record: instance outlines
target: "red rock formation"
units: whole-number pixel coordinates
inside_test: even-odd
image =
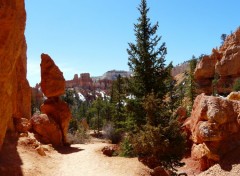
[[[42,142],[43,143],[49,144],[50,143],[56,146],[62,145],[62,134],[58,124],[50,117],[47,117],[49,116],[45,114],[41,114],[39,115],[35,115],[31,118],[31,122],[33,127],[34,132],[37,133],[36,138]]]
[[[48,98],[40,107],[42,113],[47,115],[33,116],[31,120],[33,124],[33,129],[41,142],[47,143],[51,143],[56,146],[62,145],[63,144],[67,144],[67,133],[69,122],[71,117],[71,113],[69,108],[67,104],[61,100],[60,100],[59,96],[64,94],[65,90],[65,80],[62,73],[51,58],[47,54],[42,54],[41,71],[41,87],[43,92]],[[49,126],[52,126],[52,132]],[[51,133],[51,136],[48,134]]]
[[[210,166],[205,163],[214,163],[210,161],[217,161],[225,154],[233,149],[239,145],[240,135],[239,115],[240,111],[240,101],[226,99],[218,97],[208,96],[201,94],[195,100],[191,116],[185,123],[186,127],[191,131],[191,138],[194,143],[192,149],[192,157],[202,162],[205,168]]]
[[[24,33],[25,29],[26,15],[24,3],[24,0],[0,0],[0,56],[1,60],[0,65],[0,108],[0,150],[2,145],[7,129],[13,129],[13,118],[30,118],[30,113],[31,97],[30,88],[28,82],[26,78],[26,43]]]
[[[195,78],[197,83],[199,84],[200,92],[203,92],[207,94],[211,94],[213,89],[212,88],[212,80],[214,79],[214,75],[218,75],[219,79],[216,86],[217,88],[217,92],[220,93],[230,93],[232,89],[232,86],[235,80],[240,77],[240,28],[238,28],[235,33],[232,34],[228,36],[223,44],[220,48],[221,49],[214,49],[212,50],[212,54],[209,56],[205,56],[198,64],[195,71]]]
[[[63,76],[63,74],[60,70],[55,64],[53,60],[46,54],[42,54],[41,57],[42,61],[41,62],[41,88],[45,96],[49,98],[49,97],[60,96],[64,94],[65,92],[65,80]]]
[[[50,117],[58,124],[62,133],[62,139],[63,144],[67,143],[67,134],[70,118],[71,120],[71,113],[69,108],[66,102],[62,101],[59,97],[50,97],[52,98],[48,98],[41,107],[41,112],[48,115]]]

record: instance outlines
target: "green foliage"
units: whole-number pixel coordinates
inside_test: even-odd
[[[237,79],[234,84],[233,86],[233,90],[236,91],[240,91],[240,79]]]
[[[130,141],[130,137],[127,136],[127,138],[126,136],[120,144],[120,151],[119,156],[126,157],[134,157],[135,155],[132,144]]]
[[[72,117],[69,123],[69,130],[67,130],[71,133],[73,133],[78,130],[78,123],[77,119],[73,118]]]
[[[180,161],[184,154],[185,150],[185,139],[184,135],[180,132],[180,127],[176,120],[171,120],[168,125],[164,126],[158,125],[160,126],[155,127],[150,125],[145,125],[142,130],[138,133],[132,138],[133,142],[133,146],[135,153],[139,155],[141,157],[154,157],[158,164],[170,170],[175,170],[174,168],[182,165]]]
[[[228,34],[222,34],[221,37],[221,43],[223,44],[226,39],[227,35]]]
[[[216,96],[217,94],[217,86],[219,78],[219,75],[216,73],[215,72],[214,79],[212,81],[212,90],[213,88],[212,92],[213,96]]]
[[[186,94],[190,101],[190,108],[191,110],[195,99],[197,95],[196,91],[197,87],[197,86],[194,79],[194,72],[196,67],[197,61],[197,60],[194,55],[191,60],[189,62],[189,70],[186,74],[187,78],[186,83]]]
[[[90,135],[85,130],[82,126],[78,126],[77,130],[67,134],[68,140],[71,144],[82,144],[88,142],[89,142]]]
[[[65,93],[64,97],[63,95],[62,98],[70,107],[74,105],[74,92],[71,90],[66,90]]]
[[[111,140],[112,144],[118,144],[121,140],[121,132],[117,129],[113,127],[115,126],[111,123],[106,124],[103,128],[104,131],[106,133],[104,134],[107,139]]]
[[[145,97],[143,103],[143,107],[146,113],[147,123],[150,125],[155,126],[160,123],[160,122],[162,119],[157,118],[160,117],[161,111],[160,107],[161,103],[159,99],[155,97],[157,96],[152,92],[152,93]]]
[[[135,36],[136,38],[136,43],[129,43],[129,48],[127,51],[129,56],[129,60],[128,64],[130,68],[133,72],[133,76],[130,82],[130,93],[135,96],[135,102],[131,101],[128,109],[131,109],[134,117],[138,126],[144,125],[145,123],[146,112],[142,110],[142,102],[144,98],[153,92],[157,98],[161,101],[163,100],[167,92],[167,86],[165,82],[169,75],[169,73],[165,65],[165,56],[167,53],[167,49],[164,42],[159,47],[159,43],[161,39],[156,33],[158,28],[158,23],[151,25],[150,20],[147,15],[149,10],[146,0],[142,0],[140,5],[138,9],[141,15],[138,19],[138,23],[134,25]]]
[[[167,73],[165,69],[165,56],[167,52],[166,46],[164,42],[161,46],[157,46],[161,38],[156,34],[158,27],[158,23],[151,25],[150,20],[147,16],[149,10],[147,6],[146,0],[142,0],[140,5],[138,9],[141,15],[138,19],[138,23],[134,25],[134,29],[136,38],[136,44],[129,43],[129,48],[127,51],[129,56],[129,60],[128,64],[130,68],[134,74],[133,79],[134,77],[134,83],[136,87],[133,92],[136,97],[142,97],[148,94],[153,91],[159,98],[163,98],[166,92],[164,81],[167,76]]]
[[[169,74],[168,75],[167,80],[166,78],[165,83],[167,86],[167,99],[168,99],[167,103],[168,109],[172,112],[170,113],[174,113],[175,109],[177,109],[180,105],[182,102],[183,96],[181,90],[178,89],[180,88],[176,86],[176,79],[175,81],[171,74],[173,66],[171,62],[168,67],[165,69],[167,69]]]
[[[126,119],[126,110],[125,106],[126,100],[126,84],[124,78],[123,78],[119,75],[118,74],[117,80],[113,82],[112,87],[111,96],[110,101],[114,110],[112,116],[113,114],[113,118],[112,120],[114,124],[114,125],[117,129],[124,128],[124,123]]]
[[[130,94],[134,95],[135,98],[127,101],[127,105],[128,117],[132,117],[133,121],[138,125],[138,130],[135,129],[132,140],[125,142],[126,152],[131,147],[130,143],[131,141],[134,150],[139,156],[148,157],[154,157],[158,164],[163,166],[168,169],[173,170],[177,166],[181,166],[180,161],[184,153],[185,142],[184,137],[176,120],[172,119],[172,115],[175,109],[179,105],[179,101],[177,102],[179,92],[175,88],[175,82],[171,76],[172,63],[168,66],[165,65],[165,56],[167,53],[167,49],[164,43],[159,46],[160,37],[156,34],[159,24],[151,25],[150,20],[147,16],[149,9],[148,10],[146,0],[141,0],[141,3],[138,9],[141,15],[138,19],[138,23],[134,25],[134,29],[136,38],[136,44],[130,43],[128,51],[129,59],[128,65],[133,72],[133,76],[129,82],[129,86]],[[193,85],[193,71],[195,67],[191,65],[190,70],[191,76],[189,80],[189,85],[191,86],[192,100],[194,96],[193,93],[194,89]]]

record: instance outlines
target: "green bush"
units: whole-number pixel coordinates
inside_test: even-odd
[[[78,123],[77,119],[73,118],[72,117],[69,123],[69,126],[68,131],[73,134],[74,132],[78,130]]]
[[[160,126],[156,127],[149,125],[145,125],[141,131],[133,136],[133,148],[136,154],[141,158],[141,157],[150,159],[155,161],[155,165],[152,165],[154,164],[150,162],[148,163],[143,163],[146,164],[149,168],[154,167],[153,168],[160,165],[161,166],[168,170],[175,171],[177,166],[182,166],[181,160],[185,152],[185,136],[181,133],[178,122],[176,120],[172,120],[168,125],[169,126],[164,127]]]
[[[123,157],[134,157],[135,155],[134,153],[132,144],[130,140],[130,137],[127,136],[127,138],[126,136],[120,144],[120,151],[119,155]]]
[[[67,136],[69,143],[74,144],[82,144],[88,142],[90,138],[90,134],[89,134],[88,130],[86,130],[82,124],[81,123],[81,122],[74,118],[71,118],[69,125],[68,133]]]

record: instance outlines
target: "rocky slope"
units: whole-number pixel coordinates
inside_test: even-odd
[[[31,94],[29,85],[26,76],[27,69],[26,66],[27,62],[26,57],[26,48],[27,48],[24,34],[25,28],[26,16],[24,0],[0,0],[0,24],[1,28],[0,33],[0,60],[1,58],[0,67],[0,121],[0,150],[3,143],[6,132],[9,129],[14,130],[14,121],[16,122],[18,121],[13,119],[25,118],[30,118],[30,114]]]
[[[195,79],[199,86],[199,92],[201,93],[203,92],[207,94],[211,94],[213,90],[213,80],[216,79],[216,85],[215,85],[217,92],[221,94],[225,94],[231,92],[233,85],[236,80],[240,78],[240,27],[236,31],[228,36],[227,37],[222,46],[218,49],[213,49],[212,54],[208,56],[204,56],[202,60],[198,64],[195,71]]]

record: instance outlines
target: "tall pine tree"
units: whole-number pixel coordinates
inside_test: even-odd
[[[135,96],[140,97],[146,96],[153,91],[159,98],[163,98],[166,92],[166,87],[164,83],[164,79],[166,78],[167,74],[165,67],[165,57],[167,50],[164,43],[159,46],[157,45],[161,39],[156,33],[158,28],[158,23],[151,25],[150,20],[147,16],[149,9],[147,6],[146,0],[142,0],[139,8],[138,9],[141,15],[138,19],[138,23],[134,24],[134,28],[136,39],[136,44],[132,43],[129,43],[129,49],[127,49],[129,56],[129,60],[128,64],[130,68],[134,74],[134,78],[136,89],[134,92]]]
[[[150,20],[147,15],[149,10],[146,0],[141,0],[141,3],[138,9],[140,13],[140,17],[138,19],[138,23],[134,25],[135,36],[136,38],[136,43],[129,43],[129,49],[127,50],[129,55],[129,68],[133,71],[133,75],[130,86],[131,93],[134,95],[135,99],[133,99],[128,102],[128,108],[132,113],[138,126],[143,127],[133,135],[132,140],[133,148],[137,155],[147,158],[153,158],[156,162],[156,166],[162,165],[161,166],[174,171],[174,168],[181,165],[180,161],[183,155],[185,146],[184,137],[181,132],[178,122],[172,118],[173,104],[169,105],[173,101],[167,101],[168,98],[173,99],[174,92],[173,87],[173,80],[171,76],[171,66],[165,66],[165,55],[168,53],[164,42],[160,46],[159,43],[161,39],[156,33],[158,28],[158,23],[151,25]]]
[[[134,115],[136,118],[136,122],[138,126],[144,124],[146,120],[144,120],[146,113],[140,112],[138,111],[142,109],[141,101],[152,93],[154,94],[154,96],[162,101],[167,92],[167,87],[165,81],[169,74],[165,67],[165,56],[167,53],[167,49],[164,42],[159,47],[159,41],[162,39],[156,34],[158,27],[158,23],[152,25],[147,15],[149,10],[146,0],[142,0],[140,5],[138,9],[140,13],[140,17],[138,19],[138,23],[134,24],[134,28],[136,40],[136,43],[129,43],[129,47],[127,50],[129,56],[129,60],[128,64],[130,68],[133,72],[133,77],[130,86],[131,93],[136,97],[135,101],[129,101],[129,109],[133,110]]]

